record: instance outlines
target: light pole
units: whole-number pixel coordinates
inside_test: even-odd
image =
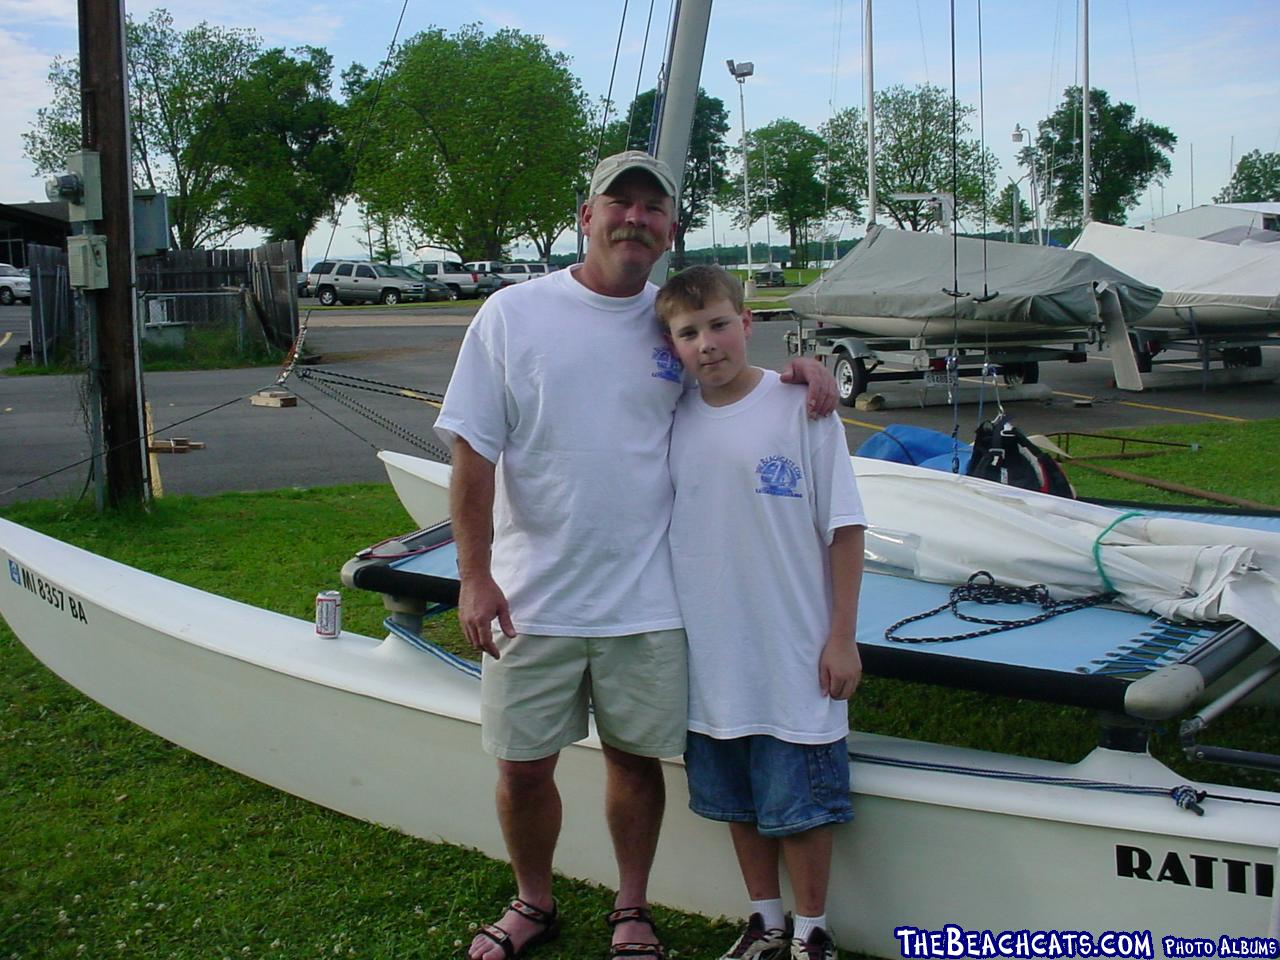
[[[1028,154],[1030,165],[1030,184],[1036,239],[1036,243],[1041,245],[1045,242],[1042,237],[1040,211],[1037,189],[1037,177],[1035,163],[1035,146],[1033,142],[1028,143]],[[1010,139],[1015,143],[1021,143],[1031,133],[1016,123]]]
[[[737,62],[729,58],[726,62],[730,73],[739,84],[740,98],[740,113],[742,129],[742,155],[744,171],[743,185],[744,199],[744,213],[746,224],[747,277],[744,286],[747,297],[754,296],[755,290],[750,231],[751,217],[749,186],[749,170],[747,144],[747,130],[745,120],[745,106],[744,93],[745,79],[754,74],[754,64],[750,62]]]

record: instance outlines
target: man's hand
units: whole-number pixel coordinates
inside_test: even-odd
[[[474,649],[485,652],[495,659],[500,659],[500,654],[492,637],[491,624],[496,617],[504,634],[512,638],[516,636],[507,601],[501,589],[491,577],[472,577],[462,579],[459,600],[459,620],[465,637]]]
[[[780,375],[782,381],[788,383],[807,383],[807,408],[810,419],[816,419],[829,415],[835,408],[837,400],[837,385],[833,376],[820,361],[811,357],[796,357],[787,363]]]
[[[862,664],[856,643],[849,640],[833,637],[827,641],[820,659],[819,668],[819,679],[822,692],[836,700],[849,700],[858,686],[862,673]]]

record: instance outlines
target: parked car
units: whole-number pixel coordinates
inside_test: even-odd
[[[485,261],[478,261],[468,262],[464,264],[465,269],[481,274],[492,273],[501,273],[506,264],[502,261],[483,260]]]
[[[9,305],[18,300],[29,303],[31,298],[30,276],[24,271],[7,264],[0,263],[0,304]]]
[[[420,282],[424,285],[424,299],[430,301],[452,300],[457,299],[456,293],[449,286],[426,277],[419,271],[411,267],[392,265],[391,269],[406,276],[411,279]]]
[[[427,294],[423,280],[414,277],[402,268],[384,264],[337,260],[318,263],[308,275],[308,288],[314,287],[315,294],[321,305],[328,306],[342,302],[360,301],[377,302],[390,305],[403,301],[424,300]]]
[[[782,267],[776,264],[770,264],[757,270],[754,275],[754,279],[757,285],[763,287],[786,287],[786,277]]]
[[[408,265],[426,278],[443,284],[453,291],[453,299],[477,296],[478,272],[468,269],[461,261],[445,259],[417,261]]]
[[[507,263],[498,271],[501,275],[513,278],[517,283],[547,275],[552,269],[547,263]]]
[[[308,272],[299,272],[296,276],[296,291],[299,298],[307,297],[308,293]]]
[[[518,281],[494,272],[478,273],[478,296],[487,297],[501,288],[515,285]]]

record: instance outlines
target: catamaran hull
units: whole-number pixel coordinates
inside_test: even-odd
[[[22,641],[55,673],[103,705],[173,742],[252,778],[343,813],[430,840],[443,839],[502,857],[505,849],[490,809],[495,765],[479,748],[477,681],[394,637],[381,642],[347,632],[334,641],[316,638],[311,625],[163,580],[0,520],[0,612]],[[895,927],[939,930],[952,923],[971,931],[1069,930],[1149,932],[1157,954],[1162,936],[1263,936],[1272,910],[1276,845],[1280,840],[1275,794],[1222,787],[1212,791],[1254,801],[1208,800],[1200,818],[1167,799],[1069,787],[1067,779],[1169,787],[1182,781],[1149,757],[1098,750],[1079,765],[1068,765],[856,734],[850,740],[856,823],[838,829],[829,916],[843,946],[883,957],[902,955]],[[742,913],[743,890],[724,828],[690,814],[681,765],[666,763],[669,807],[651,887],[654,900],[710,915]],[[567,826],[556,858],[559,870],[605,884],[617,883],[602,815],[602,761],[594,738],[565,751],[559,769]]]

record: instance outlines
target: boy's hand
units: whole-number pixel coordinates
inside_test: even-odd
[[[780,375],[782,381],[788,383],[803,383],[807,385],[807,408],[810,419],[816,419],[828,415],[835,409],[837,398],[837,388],[835,379],[821,362],[811,357],[796,357],[787,363]]]
[[[859,652],[855,643],[847,639],[830,638],[825,645],[820,659],[819,670],[820,685],[823,693],[836,700],[849,700],[858,686],[862,673],[862,665]]]

